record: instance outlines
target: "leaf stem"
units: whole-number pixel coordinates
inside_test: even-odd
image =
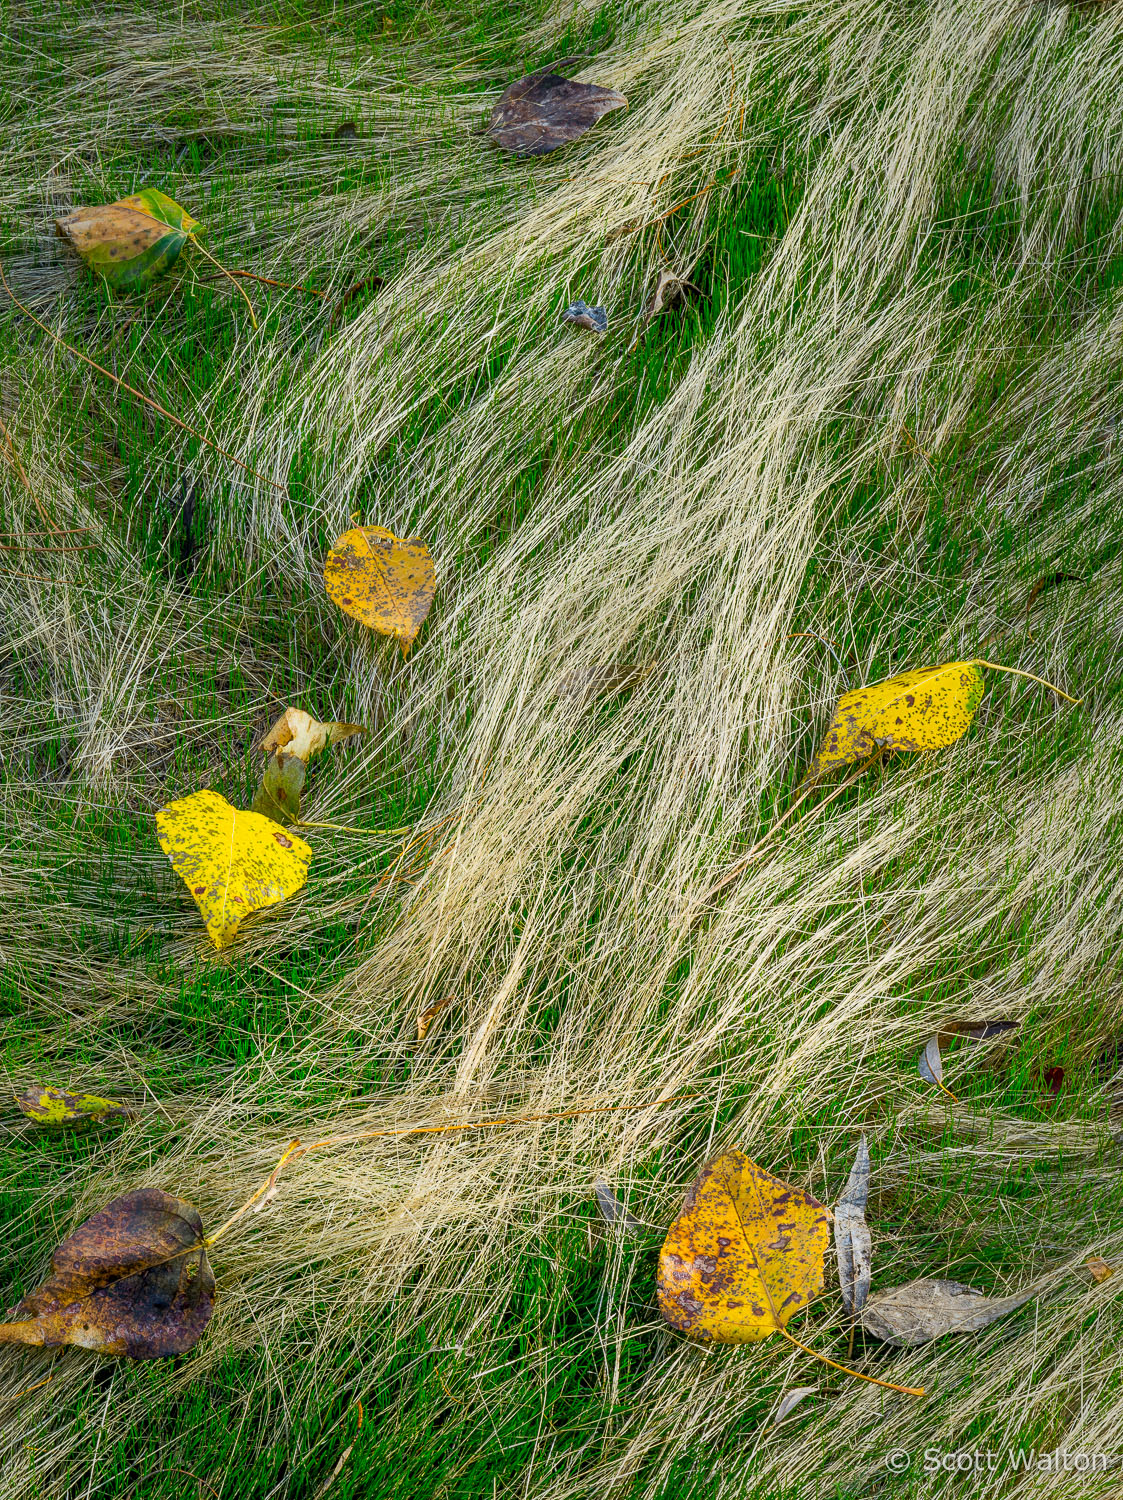
[[[831,1367],[854,1378],[872,1383],[886,1389],[923,1398],[926,1393],[924,1388],[915,1388],[884,1381],[851,1369],[802,1344],[783,1328],[779,1327],[777,1331],[794,1346]]]
[[[194,234],[189,234],[188,238],[198,251],[214,264],[232,283],[247,305],[255,332],[259,327],[254,310],[247,293],[238,283],[233,274],[229,271],[202,245]]]
[[[986,667],[998,671],[1022,676],[1038,684],[1046,687],[1073,704],[1079,704],[1083,702],[1083,698],[1074,698],[1053,684],[1031,673],[1007,665],[994,663],[981,659],[974,659],[970,665]]]

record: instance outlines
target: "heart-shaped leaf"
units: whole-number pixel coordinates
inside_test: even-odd
[[[280,828],[275,821],[256,812],[237,810],[212,790],[202,790],[162,808],[156,815],[159,840],[177,873],[182,877],[195,899],[216,949],[226,947],[233,941],[240,924],[249,913],[274,905],[304,886],[313,851],[301,838]]]
[[[203,1224],[195,1207],[159,1189],[146,1188],[123,1195],[89,1218],[53,1252],[51,1277],[19,1303],[6,1323],[0,1324],[0,1342],[52,1347],[69,1344],[108,1354],[148,1360],[182,1353],[194,1347],[212,1317],[216,1287],[202,1246]]]
[[[185,210],[156,188],[148,188],[108,205],[81,207],[56,220],[56,232],[75,248],[89,268],[106,280],[116,291],[131,292],[142,290],[174,263],[188,240],[200,226]]]
[[[53,1128],[70,1127],[79,1129],[113,1120],[122,1120],[129,1117],[130,1112],[125,1105],[92,1094],[75,1094],[49,1086],[31,1089],[16,1097],[16,1104],[24,1115],[38,1124]]]
[[[948,1333],[977,1331],[1028,1301],[1035,1293],[1028,1292],[1009,1297],[993,1298],[957,1281],[921,1277],[912,1282],[877,1293],[869,1299],[861,1315],[862,1327],[884,1341],[900,1347],[916,1346]]]
[[[917,751],[944,748],[959,739],[970,725],[983,695],[985,680],[979,663],[955,662],[936,667],[908,672],[842,695],[807,778],[811,782],[845,765],[869,757],[878,749]]]
[[[493,109],[486,135],[498,145],[516,154],[529,156],[545,154],[581,137],[608,112],[627,107],[626,96],[614,90],[571,80],[557,74],[541,71],[518,79],[507,88]]]
[[[381,526],[366,526],[347,531],[335,542],[325,562],[324,577],[328,594],[343,611],[373,629],[398,640],[403,654],[407,654],[433,602],[436,585],[434,564],[426,544],[417,539],[403,541]]]
[[[784,1328],[794,1314],[806,1307],[823,1286],[825,1252],[830,1239],[829,1216],[824,1206],[807,1193],[776,1178],[739,1151],[730,1150],[707,1166],[690,1190],[682,1210],[670,1228],[659,1256],[658,1295],[660,1309],[670,1325],[698,1340],[737,1344],[760,1340]]]

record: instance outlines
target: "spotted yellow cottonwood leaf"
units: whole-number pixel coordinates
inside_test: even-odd
[[[325,562],[324,577],[328,594],[342,610],[373,629],[396,639],[406,655],[431,607],[436,587],[434,564],[426,544],[417,539],[403,541],[381,526],[367,526],[348,530],[335,542]]]
[[[237,810],[212,790],[202,790],[168,805],[156,814],[159,841],[175,869],[190,889],[217,949],[230,945],[242,920],[251,912],[276,904],[304,886],[313,851],[305,841],[257,812]]]
[[[813,780],[842,766],[869,757],[879,748],[910,751],[941,749],[960,739],[972,722],[985,687],[981,662],[955,662],[905,673],[842,695],[807,778]]]
[[[129,1111],[126,1106],[111,1100],[90,1094],[75,1094],[49,1086],[33,1088],[15,1097],[15,1102],[22,1113],[37,1124],[52,1127],[80,1127],[102,1123],[107,1120],[120,1120],[128,1117]]]
[[[669,1230],[659,1256],[658,1297],[661,1312],[672,1326],[702,1342],[743,1343],[763,1339],[780,1329],[821,1290],[824,1279],[824,1259],[830,1238],[828,1210],[813,1197],[773,1176],[738,1150],[730,1150],[707,1166],[692,1187],[681,1211]]]
[[[104,278],[116,291],[129,292],[141,290],[173,264],[190,237],[201,226],[175,202],[157,189],[149,188],[107,205],[80,207],[56,221],[56,232],[73,246],[90,269]]]

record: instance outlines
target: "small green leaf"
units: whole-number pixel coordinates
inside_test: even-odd
[[[298,756],[279,751],[268,757],[260,786],[253,801],[253,810],[283,825],[299,822],[301,798],[307,772],[306,762]]]

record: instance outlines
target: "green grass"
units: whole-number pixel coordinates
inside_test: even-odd
[[[445,797],[482,706],[472,691],[416,708],[388,650],[341,626],[257,518],[253,489],[5,308],[3,369],[59,449],[58,524],[88,524],[63,509],[68,485],[99,518],[98,548],[65,564],[85,632],[122,630],[134,606],[172,646],[140,683],[131,748],[102,782],[77,761],[94,692],[44,646],[14,636],[4,670],[6,807],[16,831],[0,1015],[8,1080],[77,1083],[170,1103],[118,1134],[47,1139],[12,1121],[0,1147],[0,1276],[9,1305],[36,1283],[95,1172],[148,1171],[188,1138],[193,1118],[236,1091],[231,1137],[406,1094],[421,1065],[399,1032],[333,1002],[397,929],[397,898],[365,906],[394,852],[356,836],[318,841],[316,882],[291,925],[262,923],[260,945],[212,962],[183,940],[194,910],[154,843],[152,812],[202,784],[247,807],[258,775],[257,738],[289,701],[344,719],[364,712],[364,677],[385,674],[387,715],[410,706],[411,736],[377,734],[377,758],[356,775],[345,750],[320,758],[313,787],[329,818],[371,830],[421,822]],[[425,1266],[394,1286],[389,1305],[337,1316],[353,1273],[278,1271],[299,1313],[257,1339],[244,1321],[207,1363],[105,1364],[73,1351],[51,1431],[22,1433],[17,1444],[50,1495],[275,1497],[390,1495],[455,1500],[543,1493],[563,1477],[574,1495],[692,1497],[808,1494],[815,1467],[786,1486],[746,1465],[784,1385],[815,1380],[810,1361],[752,1365],[742,1349],[678,1353],[653,1304],[658,1231],[619,1245],[605,1232],[584,1184],[559,1185],[547,1222],[514,1212],[534,1241],[487,1268],[468,1307],[452,1293],[424,1302]],[[839,830],[871,801],[912,833],[860,878],[859,896],[904,921],[915,891],[937,890],[975,807],[1015,808],[1100,754],[1122,687],[1108,603],[1118,595],[1116,464],[1091,439],[1054,460],[1016,407],[1017,392],[1123,282],[1123,189],[1100,181],[1035,280],[1017,250],[1031,214],[1002,185],[993,159],[944,163],[943,198],[919,245],[912,280],[948,311],[938,328],[945,379],[918,394],[915,429],[872,452],[885,391],[861,389],[816,435],[833,476],[792,628],[827,631],[857,682],[969,650],[1059,677],[1090,704],[1080,716],[1026,683],[989,674],[986,704],[943,781],[896,791],[905,757],[887,762],[833,806]],[[267,103],[184,87],[154,122],[117,127],[70,166],[68,201],[99,202],[156,183],[205,221],[207,246],[227,264],[329,290],[412,273],[422,252],[453,259],[479,242],[485,173],[465,153],[456,95],[478,92],[480,120],[496,89],[525,68],[626,40],[637,17],[615,5],[563,27],[505,2],[488,6],[270,7],[253,24],[277,28],[271,63],[286,82]],[[937,1273],[998,1290],[1061,1256],[1074,1225],[1119,1235],[1111,1145],[1088,1145],[1118,1037],[1118,961],[1107,941],[999,1046],[952,1051],[948,1076],[985,1138],[1010,1120],[1074,1135],[1075,1146],[988,1163],[961,1151],[965,1132],[915,1078],[916,1043],[876,1026],[839,1044],[855,1060],[845,1096],[827,1104],[809,1080],[766,1098],[745,1054],[772,1055],[837,1004],[830,974],[852,951],[853,890],[842,885],[816,910],[817,940],[795,1008],[720,1038],[696,1080],[704,1102],[633,1166],[630,1207],[657,1227],[716,1140],[750,1113],[778,1168],[834,1201],[850,1164],[836,1121],[896,1126],[873,1145],[887,1175],[869,1213],[894,1280]],[[659,414],[756,293],[831,145],[827,129],[800,149],[734,148],[739,173],[665,227],[695,226],[697,295],[635,339],[622,319],[589,366],[614,392],[570,422],[512,418],[501,489],[466,520],[447,508],[449,572],[483,574],[536,519],[552,477],[607,473]],[[46,233],[42,186],[75,64],[90,49],[35,6],[9,6],[3,72],[22,87],[3,124],[29,172],[6,181],[0,204],[0,246],[13,281],[70,343],[194,425],[237,432],[248,383],[245,305],[193,250],[147,298],[124,302],[65,263]],[[996,841],[995,887],[1012,894],[979,925],[954,926],[886,983],[901,1017],[947,1016],[977,995],[1032,986],[1046,901],[1013,896],[1032,856]],[[506,329],[478,365],[420,398],[354,487],[363,510],[422,480],[482,395],[506,390],[526,356],[526,331]],[[432,193],[358,230],[341,265],[338,234],[286,238],[288,224],[327,200],[368,204],[418,168],[416,137],[389,129],[378,86],[348,87],[356,60],[375,53],[381,76],[428,121]],[[755,797],[756,818],[712,807],[712,844],[731,859],[766,829],[804,773],[838,677],[827,649],[807,640],[782,772]],[[597,953],[599,907],[533,982],[519,1061],[545,1067],[580,997],[581,961]],[[336,332],[317,299],[246,284],[277,367],[294,388]],[[639,744],[619,757],[562,861],[568,879],[591,867],[648,766]],[[336,527],[322,493],[332,460],[310,437],[285,475],[313,576]],[[604,1477],[643,1421],[659,1370],[677,1357],[685,1436]],[[960,391],[959,349],[994,348],[951,439],[921,460],[917,436]],[[785,913],[835,853],[815,829],[792,836],[793,860],[770,894]],[[824,1483],[823,1498],[919,1495],[917,1473]],[[818,295],[810,284],[754,351],[762,364],[781,351]],[[942,1368],[928,1416],[933,1443],[975,1356]],[[833,1422],[819,1400],[790,1420],[827,1469]],[[696,949],[668,971],[658,1019],[670,1019],[702,968]],[[529,209],[531,189],[504,179],[487,201],[489,231]],[[1014,452],[1037,477],[1022,511],[991,483]],[[726,1418],[692,1423],[694,1377],[731,1391]],[[151,38],[164,16],[130,4],[95,17]],[[452,1068],[469,1007],[459,998],[437,1043]],[[838,1360],[848,1341],[837,1317],[806,1340]],[[596,709],[606,736],[631,712],[627,688]],[[794,920],[774,945],[776,961],[806,952],[807,933]],[[1081,1336],[1121,1347],[1110,1303]],[[861,1369],[888,1372],[895,1356],[859,1335]],[[1108,932],[1113,900],[1106,882],[1084,917]],[[1119,845],[1111,827],[1087,832],[1105,868]],[[96,141],[101,82],[74,128]],[[955,1431],[955,1446],[987,1445],[981,1417]],[[1058,571],[1082,576],[1043,591],[1027,618],[1029,589]],[[244,6],[214,16],[248,47]],[[379,304],[370,291],[343,309],[342,330]],[[1028,1448],[1055,1441],[1037,1415],[1019,1433]],[[638,657],[659,652],[659,623],[637,629]],[[524,892],[509,918],[515,934],[533,919]],[[720,1009],[720,986],[697,1008],[698,1027]],[[362,132],[354,148],[331,134],[353,118]],[[1010,1340],[1033,1327],[1026,1309],[1009,1318]],[[601,274],[593,254],[567,278]],[[1041,1383],[1065,1351],[1041,1354]],[[1064,1068],[1056,1098],[1043,1075]],[[547,566],[550,541],[525,560]]]

